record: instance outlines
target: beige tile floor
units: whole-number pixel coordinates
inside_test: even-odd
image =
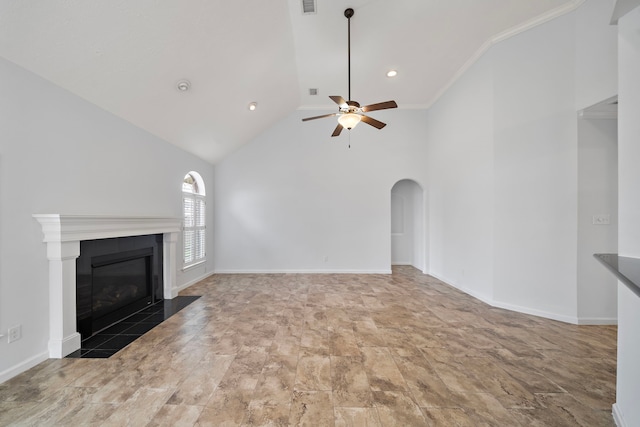
[[[576,326],[496,309],[410,267],[396,267],[391,275],[216,275],[182,292],[203,297],[109,359],[52,359],[0,385],[0,425],[123,426],[263,426],[614,426],[610,407],[615,402],[616,326]]]

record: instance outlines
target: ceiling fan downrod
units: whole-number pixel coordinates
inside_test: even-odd
[[[350,20],[354,15],[354,11],[352,8],[348,8],[344,11],[344,15],[348,20],[348,100],[351,101],[351,71],[350,50]]]

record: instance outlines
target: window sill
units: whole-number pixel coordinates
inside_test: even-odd
[[[206,263],[206,259],[203,259],[189,265],[185,265],[182,267],[182,271],[186,271]]]

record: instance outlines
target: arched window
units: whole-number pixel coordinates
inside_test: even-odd
[[[200,175],[196,172],[191,171],[184,178],[182,186],[183,200],[183,256],[185,268],[205,261],[206,249],[205,239],[206,219],[206,207],[204,183]]]

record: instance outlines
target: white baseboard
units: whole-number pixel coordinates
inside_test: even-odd
[[[595,318],[583,317],[579,317],[578,320],[578,325],[617,325],[618,323],[618,319],[616,318]]]
[[[617,324],[617,318],[582,318],[555,313],[537,309],[494,300],[494,299],[457,284],[453,281],[437,275],[433,273],[426,273],[443,282],[472,296],[493,307],[506,309],[512,311],[535,316],[577,325],[613,325]]]
[[[222,269],[215,271],[215,274],[383,274],[387,275],[392,273],[391,269],[385,270],[318,270],[312,269],[278,270],[228,270]]]
[[[540,317],[572,324],[579,324],[577,317],[560,314],[537,309],[533,308],[516,305],[497,301],[494,301],[493,306],[499,308],[501,308],[513,311]]]
[[[26,360],[1,372],[0,373],[0,384],[16,376],[41,363],[49,358],[48,352],[44,352],[40,354]]]
[[[195,279],[189,281],[181,285],[176,288],[176,294],[181,291],[205,279],[217,273],[214,272],[208,272],[204,274]]]
[[[427,270],[427,269],[424,268],[414,264],[414,263],[409,262],[403,263],[405,262],[392,262],[392,267],[395,266],[410,266],[415,268],[421,272],[423,274],[429,274]]]
[[[77,332],[75,332],[61,340],[49,340],[48,346],[49,350],[49,357],[54,358],[63,358],[69,354],[81,348],[81,335]]]
[[[448,285],[453,287],[475,298],[476,298],[489,305],[494,306],[494,301],[486,296],[465,287],[457,284],[451,280],[433,273],[425,273],[443,282]]]
[[[627,425],[625,421],[619,406],[615,403],[614,403],[612,407],[612,413],[614,420],[615,423],[617,427],[627,427]]]
[[[617,318],[602,318],[576,317],[559,314],[511,304],[504,303],[497,301],[493,301],[492,305],[497,307],[532,315],[577,325],[617,325]]]

